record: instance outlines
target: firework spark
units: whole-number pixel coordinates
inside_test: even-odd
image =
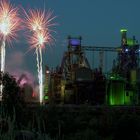
[[[1,37],[5,36],[5,39],[9,41],[10,41],[10,39],[16,38],[16,33],[19,29],[20,24],[21,20],[19,16],[18,10],[20,10],[16,7],[14,7],[6,0],[1,0],[0,3],[0,14],[1,12],[0,17],[0,31]]]
[[[28,15],[25,11],[26,19],[26,25],[27,27],[33,34],[28,37],[30,39],[28,39],[31,46],[31,47],[35,47],[40,46],[42,48],[44,48],[46,44],[50,44],[49,45],[54,41],[53,35],[52,37],[51,32],[55,32],[49,28],[57,24],[53,23],[53,20],[57,17],[53,16],[53,12],[49,11],[46,13],[45,11],[35,10],[29,10],[29,14]]]
[[[41,47],[41,48],[45,48],[46,43],[47,44],[50,44],[51,40],[52,42],[52,38],[50,34],[50,33],[44,30],[40,30],[38,31],[33,33],[31,37],[29,37],[29,41],[32,48]]]
[[[56,18],[52,16],[52,12],[49,11],[47,14],[44,10],[43,12],[38,10],[29,10],[29,14],[28,15],[25,11],[26,17],[26,23],[27,27],[30,31],[33,34],[29,36],[29,42],[31,46],[32,47],[36,48],[36,55],[37,67],[39,83],[39,87],[40,103],[42,103],[43,99],[43,80],[42,63],[42,48],[44,48],[46,44],[50,44],[53,40],[51,33],[53,30],[50,29],[50,27],[55,25],[52,21]]]
[[[5,0],[1,0],[0,3],[0,14],[1,12],[0,17],[0,36],[2,40],[1,53],[1,71],[4,72],[5,64],[5,56],[6,52],[5,47],[6,40],[10,41],[10,40],[14,38],[15,40],[16,35],[16,31],[18,31],[19,30],[20,20],[18,12],[18,8],[14,7],[9,3]]]
[[[44,29],[47,30],[51,30],[48,28],[57,24],[51,22],[57,17],[53,16],[53,12],[49,11],[46,13],[45,11],[35,10],[29,10],[29,14],[28,15],[25,11],[27,26],[27,28],[31,30],[31,31],[44,30]]]
[[[0,50],[1,56],[1,72],[4,72],[5,66],[5,60],[6,50],[5,46],[7,40],[9,42],[12,40],[10,39],[15,39],[16,37],[16,31],[18,31],[19,30],[20,20],[18,12],[18,8],[17,7],[13,7],[7,0],[1,0],[0,3],[0,38],[2,41],[2,45]],[[0,89],[1,93],[2,95],[2,84]]]

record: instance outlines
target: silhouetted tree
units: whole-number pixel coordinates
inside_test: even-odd
[[[20,88],[16,82],[15,78],[7,73],[1,73],[0,76],[0,80],[3,86],[2,97],[1,107],[3,111],[3,115],[4,114],[12,116],[17,114],[17,112],[20,112],[22,108],[22,106],[24,102],[21,95]]]

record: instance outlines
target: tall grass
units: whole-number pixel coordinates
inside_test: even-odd
[[[47,134],[42,132],[42,130],[41,125],[42,121],[38,116],[36,119],[36,124],[37,122],[36,127],[37,125],[38,129],[35,128],[33,124],[33,121],[29,121],[27,125],[28,126],[22,126],[21,125],[19,130],[17,123],[18,123],[16,120],[16,113],[14,112],[12,117],[7,114],[4,113],[4,111],[1,111],[0,118],[0,140],[52,140]],[[45,129],[45,127],[44,125],[43,129]],[[47,130],[44,130],[44,131],[45,132]]]

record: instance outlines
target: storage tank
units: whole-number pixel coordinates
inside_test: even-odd
[[[109,82],[107,88],[107,100],[110,106],[111,105],[129,105],[136,104],[138,103],[137,99],[137,95],[136,91],[132,88],[133,89],[126,89],[126,83],[123,79],[121,80],[117,79],[111,80],[113,79],[109,80]]]
[[[108,99],[109,105],[124,105],[125,103],[125,84],[123,80],[109,80],[108,87]]]

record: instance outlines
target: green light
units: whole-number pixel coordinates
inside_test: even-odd
[[[130,105],[131,105],[133,101],[132,102],[133,95],[133,91],[127,91],[126,93],[125,100],[125,104]]]
[[[49,99],[49,96],[45,95],[47,96],[44,96],[44,99],[47,100]]]
[[[120,80],[110,80],[110,84],[109,97],[109,104],[112,105],[124,105],[125,103],[124,99],[125,93],[125,91],[124,82]]]
[[[121,29],[120,32],[127,32],[127,30],[125,29]]]
[[[123,82],[124,79],[118,75],[116,74],[111,75],[109,78],[109,79],[113,81],[114,80],[122,80]]]
[[[130,46],[134,46],[136,43],[136,41],[130,38],[128,38],[127,41],[127,45]]]
[[[114,79],[116,77],[111,76],[110,79]]]
[[[109,88],[108,92],[108,96],[107,98],[109,105],[132,105],[134,101],[136,92],[135,92],[132,90],[126,90],[125,88],[126,84],[125,86],[125,82],[122,78],[122,80],[118,79],[111,79],[109,80],[109,84],[108,88]]]

